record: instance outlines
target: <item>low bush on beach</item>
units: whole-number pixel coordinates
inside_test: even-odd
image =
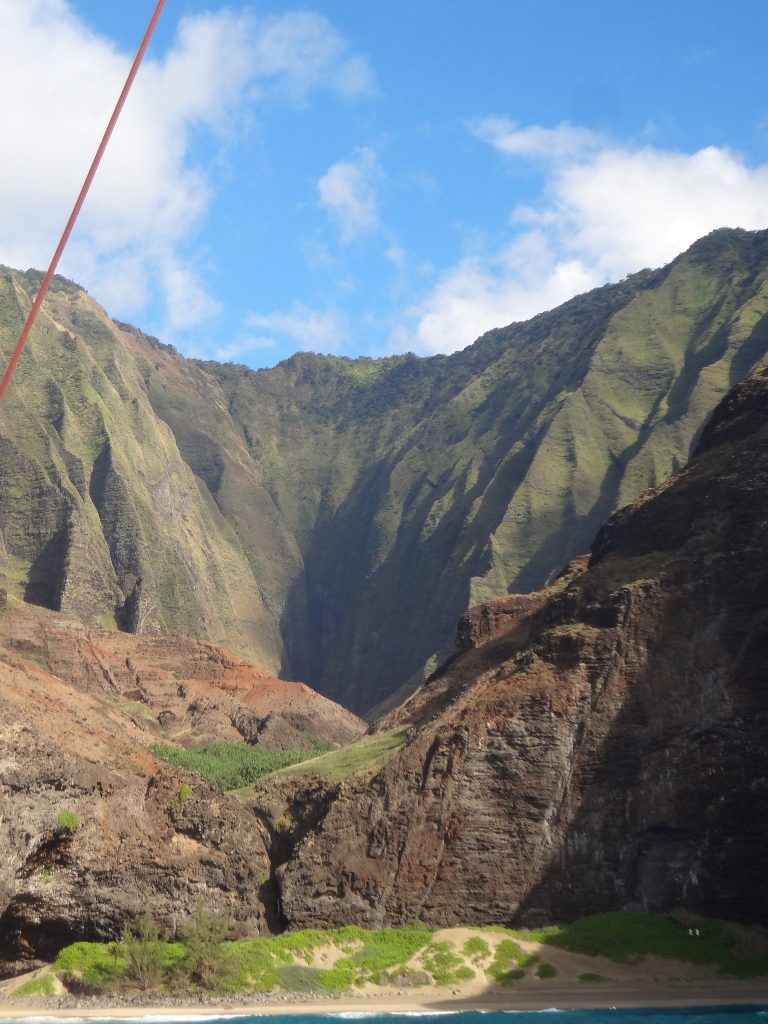
[[[448,986],[466,980],[470,980],[475,977],[475,972],[465,964],[463,958],[456,953],[448,941],[430,944],[421,956],[420,960],[425,969],[432,977],[434,983],[440,986]]]
[[[495,980],[502,984],[509,984],[524,977],[526,968],[532,966],[538,962],[538,956],[527,952],[511,939],[503,939],[496,948],[493,960],[486,970],[487,974]]]
[[[558,973],[557,969],[553,964],[546,962],[540,962],[536,969],[536,976],[541,979],[550,979],[556,977]]]
[[[465,956],[473,960],[473,962],[478,963],[490,957],[491,951],[487,942],[481,936],[474,936],[466,940],[463,947],[463,952]]]

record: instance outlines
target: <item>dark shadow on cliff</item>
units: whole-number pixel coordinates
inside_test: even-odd
[[[634,511],[623,514],[597,538],[595,563],[611,555],[620,569],[665,541],[670,544],[667,567],[624,590],[625,621],[605,634],[614,647],[611,657],[586,666],[592,687],[592,704],[574,756],[570,787],[551,824],[557,839],[541,876],[524,897],[514,923],[535,924],[573,919],[586,913],[612,909],[668,910],[678,906],[727,919],[764,922],[768,917],[768,875],[764,866],[768,843],[768,566],[766,562],[765,495],[768,490],[768,463],[762,449],[766,429],[752,433],[748,415],[724,419],[725,441],[703,435],[706,452],[695,471]],[[577,635],[585,617],[581,608],[560,627]],[[732,442],[747,437],[741,449]],[[584,651],[593,658],[597,645]]]

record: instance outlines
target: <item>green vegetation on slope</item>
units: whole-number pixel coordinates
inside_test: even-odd
[[[452,649],[456,619],[473,603],[512,590],[531,591],[589,545],[605,516],[684,463],[703,423],[728,386],[764,362],[768,353],[768,232],[723,231],[704,238],[665,269],[592,291],[526,323],[497,329],[453,356],[352,360],[301,353],[267,371],[193,362],[126,325],[116,324],[81,290],[57,278],[0,416],[0,510],[4,538],[0,582],[15,597],[66,610],[93,622],[111,614],[122,628],[205,636],[288,678],[302,679],[358,712],[369,709],[399,689],[409,693]],[[36,275],[0,273],[0,354],[9,352],[33,293]]]
[[[287,751],[267,751],[258,746],[242,742],[216,741],[191,749],[187,749],[167,744],[152,744],[149,748],[154,755],[176,766],[198,774],[223,790],[231,790],[246,786],[279,769],[296,764],[331,749],[329,743],[308,737],[308,749]]]
[[[408,731],[408,726],[364,737],[360,740],[346,746],[282,770],[281,774],[310,774],[333,781],[341,781],[356,773],[380,768],[404,745]]]
[[[529,976],[542,983],[560,976],[563,970],[522,947],[521,943],[537,942],[587,957],[600,956],[622,963],[637,963],[648,955],[715,967],[718,972],[744,978],[768,974],[768,932],[686,914],[659,915],[619,912],[595,915],[570,924],[537,931],[518,931],[496,927],[479,928],[459,947],[446,939],[438,940],[423,924],[374,930],[351,926],[327,930],[311,929],[269,937],[225,941],[227,922],[199,908],[194,920],[182,929],[178,941],[162,941],[152,921],[145,914],[118,943],[77,942],[62,951],[50,970],[64,981],[75,978],[96,992],[132,987],[231,992],[286,990],[295,993],[338,993],[368,985],[454,985],[473,979],[480,970],[491,980],[506,986]],[[53,988],[50,974],[28,983],[18,997],[50,994]],[[608,980],[596,971],[582,971],[575,976],[584,984]]]
[[[157,949],[155,986],[174,986],[181,984],[233,992],[251,990],[267,991],[279,988],[294,992],[337,992],[369,983],[386,985],[391,971],[401,968],[420,950],[430,945],[432,932],[423,925],[372,931],[353,926],[328,931],[308,930],[274,937],[208,943],[202,954],[193,958],[194,941],[189,935],[178,942],[157,942],[151,935],[145,943],[145,953]],[[68,947],[59,954],[51,970],[64,977],[74,974],[95,990],[105,991],[131,980],[131,959],[126,938],[122,942],[105,944],[81,942]],[[324,952],[330,948],[341,954],[330,967],[322,967]],[[199,967],[202,961],[212,968],[206,972]]]
[[[602,955],[617,963],[626,963],[647,956],[659,956],[701,964],[716,965],[723,973],[744,977],[756,976],[768,972],[768,931],[684,913],[664,915],[626,912],[600,913],[549,931],[541,937],[545,944],[588,956]]]
[[[500,942],[496,949],[493,960],[487,971],[488,975],[501,984],[509,984],[522,978],[525,974],[525,969],[536,964],[539,958],[534,954],[527,953],[514,940],[506,939]]]
[[[19,999],[31,998],[39,996],[51,996],[54,992],[54,977],[50,974],[45,974],[39,977],[26,982],[17,988],[13,993],[13,999]]]

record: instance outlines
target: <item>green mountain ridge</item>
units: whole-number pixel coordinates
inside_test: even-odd
[[[286,678],[299,678],[359,712],[412,688],[452,650],[456,620],[469,606],[502,593],[534,591],[573,556],[585,550],[605,517],[683,465],[707,416],[730,386],[766,362],[768,351],[768,232],[721,230],[701,240],[670,265],[588,293],[532,320],[490,332],[461,352],[424,359],[411,355],[358,360],[301,353],[269,370],[191,361],[134,328],[111,320],[81,288],[57,278],[0,415],[0,584],[18,597],[135,631],[182,632],[215,640]],[[9,354],[40,275],[0,270],[0,354]]]

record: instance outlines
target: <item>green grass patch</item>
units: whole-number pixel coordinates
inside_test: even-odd
[[[636,581],[654,578],[671,558],[668,552],[651,552],[640,556],[607,559],[598,567],[597,577],[605,585],[609,592],[613,592]]]
[[[503,939],[496,948],[493,960],[485,973],[501,984],[508,984],[522,978],[525,974],[525,969],[538,962],[538,956],[528,953],[511,939]]]
[[[308,994],[317,994],[323,990],[322,979],[322,971],[305,965],[285,964],[277,967],[276,971],[279,979],[280,987],[291,993]]]
[[[608,982],[608,978],[598,973],[590,972],[585,972],[578,975],[578,980],[583,983],[599,983]]]
[[[119,710],[132,716],[152,721],[157,722],[156,716],[148,706],[139,701],[126,701],[122,702],[116,702],[115,706]]]
[[[479,936],[474,936],[466,940],[463,947],[463,952],[465,956],[477,963],[491,956],[491,950],[489,945],[484,939]]]
[[[354,926],[349,926],[329,933],[333,942],[340,946],[353,944],[358,946],[348,956],[337,961],[334,970],[343,972],[349,970],[355,973],[355,984],[359,978],[364,983],[383,984],[388,980],[387,972],[403,965],[431,942],[431,931],[421,924],[396,928],[386,928],[374,931],[370,931]]]
[[[74,833],[80,826],[81,822],[79,816],[74,812],[68,809],[65,809],[60,812],[57,818],[57,822],[58,826]]]
[[[215,741],[193,749],[185,749],[169,744],[152,744],[148,747],[154,755],[177,767],[196,773],[223,790],[230,790],[244,787],[277,770],[317,756],[318,752],[328,750],[330,745],[318,740],[308,740],[308,749],[289,751],[267,751],[243,742]]]
[[[463,957],[457,954],[449,942],[445,941],[430,944],[421,956],[420,961],[424,968],[432,977],[436,985],[445,986],[458,983],[464,980],[469,980],[475,977],[475,972],[465,964]]]
[[[696,917],[692,915],[659,914],[619,911],[594,915],[561,927],[545,936],[542,941],[547,944],[579,954],[591,956],[601,955],[617,963],[632,962],[647,956],[657,956],[717,967],[721,972],[741,977],[752,977],[768,973],[768,933],[763,929],[730,924],[721,920]],[[699,935],[689,934],[698,929]]]
[[[31,980],[22,985],[12,993],[12,998],[17,999],[28,998],[38,996],[52,996],[54,993],[54,978],[52,974],[48,973]]]
[[[89,985],[97,989],[109,988],[118,982],[124,975],[128,965],[126,959],[120,955],[118,944],[78,942],[67,947],[60,952],[52,968],[53,972],[59,974],[72,974],[80,976]]]
[[[294,767],[287,767],[281,774],[294,774],[309,773],[334,781],[341,781],[361,771],[380,768],[404,745],[408,727],[398,729],[367,736],[349,745],[314,758]]]

